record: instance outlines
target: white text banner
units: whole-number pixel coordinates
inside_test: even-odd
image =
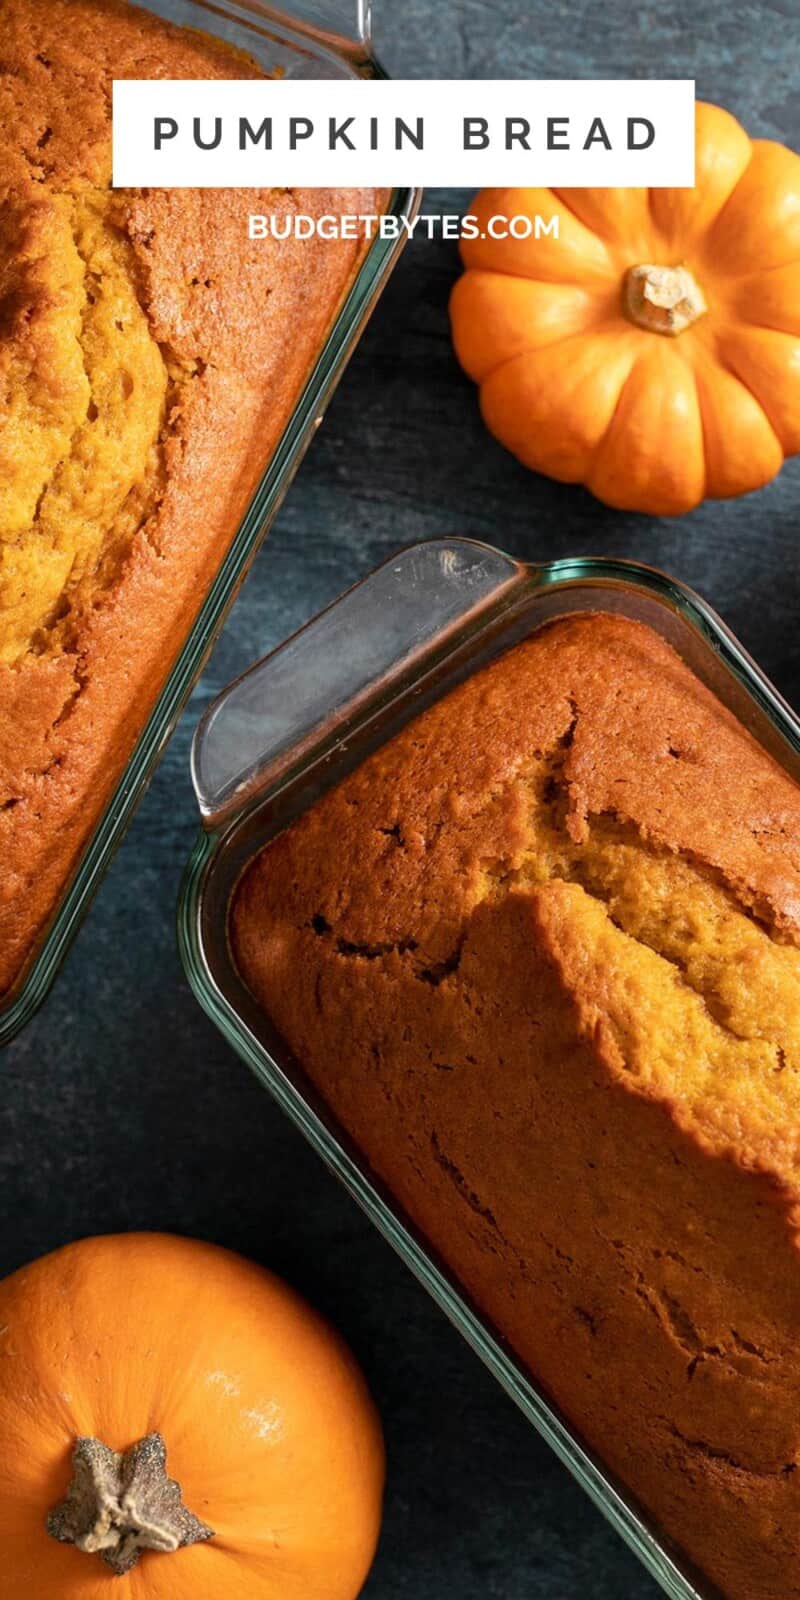
[[[694,83],[690,80],[266,80],[230,81],[129,80],[115,82],[113,109],[114,185],[122,187],[430,186],[687,187],[694,183]]]

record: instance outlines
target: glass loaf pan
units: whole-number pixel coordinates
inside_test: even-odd
[[[453,539],[412,546],[382,566],[233,684],[207,709],[194,738],[193,776],[203,827],[186,873],[179,905],[179,936],[184,964],[197,998],[223,1033],[350,1191],[673,1600],[716,1600],[716,1593],[665,1540],[565,1422],[401,1213],[337,1125],[237,976],[227,941],[228,908],[239,876],[254,852],[424,706],[548,620],[584,609],[611,611],[644,621],[666,638],[696,673],[790,772],[800,779],[800,723],[713,611],[687,588],[654,570],[623,562],[582,558],[529,567],[482,543]]]
[[[400,240],[374,239],[331,324],[328,335],[236,533],[114,790],[88,839],[36,952],[14,988],[0,1002],[0,1046],[8,1042],[27,1022],[44,999],[227,615],[240,584],[278,508],[407,236],[402,229]],[[296,7],[290,16],[252,0],[137,0],[141,5],[171,21],[217,35],[287,77],[382,77],[382,71],[372,52],[366,0],[325,0]],[[418,208],[422,192],[410,188],[393,192],[388,211],[399,218],[412,218]]]

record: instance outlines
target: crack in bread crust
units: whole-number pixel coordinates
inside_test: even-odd
[[[19,353],[7,349],[9,402],[3,417],[0,456],[6,460],[4,517],[0,525],[0,659],[14,665],[26,654],[67,649],[81,603],[95,604],[114,582],[135,537],[154,510],[163,473],[163,447],[169,381],[165,363],[136,291],[132,249],[115,217],[120,202],[88,190],[77,195],[51,197],[47,261],[32,266],[48,278],[20,317]]]
[[[573,704],[570,723],[553,750],[521,765],[510,782],[527,802],[526,838],[514,853],[480,859],[482,883],[471,904],[469,915],[486,899],[497,899],[514,891],[535,893],[551,883],[567,892],[560,897],[561,913],[578,925],[586,948],[588,929],[582,895],[593,901],[610,925],[605,931],[593,915],[591,928],[625,959],[625,939],[641,947],[645,981],[649,971],[661,996],[662,1015],[670,1014],[673,1036],[692,1028],[702,1057],[723,1076],[742,1078],[738,1093],[759,1077],[770,1105],[793,1112],[800,1132],[800,948],[795,938],[763,923],[746,896],[728,885],[714,868],[692,859],[691,853],[654,843],[636,823],[610,814],[587,817],[577,839],[569,831],[570,802],[563,768],[581,715]],[[470,926],[466,919],[451,949],[431,967],[413,927],[389,943],[358,944],[320,917],[338,957],[377,961],[390,957],[405,963],[414,977],[458,984],[460,957]],[[623,1058],[638,1047],[629,1030],[617,1026],[613,1006],[604,1013]],[[674,1092],[676,1062],[667,1055],[666,1068]],[[401,852],[405,847],[393,828],[383,830]],[[793,1171],[800,1163],[800,1138],[790,1160]],[[658,971],[643,952],[653,955],[664,970]],[[563,980],[571,988],[570,975],[562,965]]]

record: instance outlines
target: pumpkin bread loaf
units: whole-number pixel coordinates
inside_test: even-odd
[[[251,210],[277,214],[376,210],[380,200],[374,191],[110,191],[112,77],[258,77],[256,63],[227,46],[114,0],[3,0],[0,66],[0,358],[3,401],[0,410],[0,993],[16,979],[131,749],[280,434],[362,249],[350,240],[247,240]]]
[[[241,973],[347,1131],[471,1296],[610,1468],[730,1600],[795,1600],[800,1592],[800,796],[796,787],[655,633],[625,619],[590,613],[542,629],[424,712],[267,847],[248,867],[231,906],[231,939]]]

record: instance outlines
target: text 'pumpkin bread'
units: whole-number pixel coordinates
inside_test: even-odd
[[[231,937],[240,972],[342,1124],[398,1201],[591,1446],[730,1600],[791,1600],[800,1595],[800,1256],[800,792],[659,637],[633,621],[591,613],[550,624],[426,710],[263,850],[248,868],[232,902]]]

